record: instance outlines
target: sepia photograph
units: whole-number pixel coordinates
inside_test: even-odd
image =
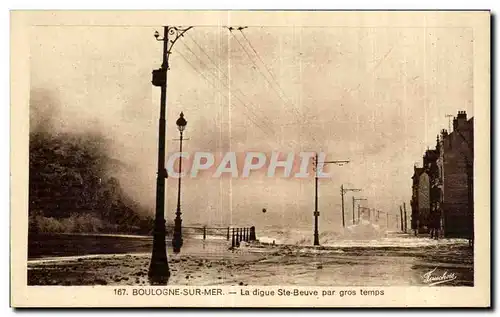
[[[102,23],[98,12],[87,12],[83,19],[71,19],[75,13],[33,14],[23,46],[28,53],[23,60],[26,71],[24,127],[22,150],[13,159],[23,161],[23,209],[10,210],[23,223],[18,253],[25,258],[23,287],[46,286],[45,292],[71,286],[108,286],[115,297],[159,295],[212,296],[298,297],[313,294],[324,297],[388,297],[387,287],[473,291],[478,288],[478,270],[489,280],[489,271],[478,269],[482,262],[489,264],[489,247],[478,258],[478,242],[489,246],[489,177],[489,137],[489,71],[477,65],[489,65],[489,51],[479,51],[477,42],[489,44],[489,11],[436,13],[430,12],[285,12],[184,12],[162,20],[156,15],[139,23]],[[477,20],[488,27],[479,31],[470,25]]]

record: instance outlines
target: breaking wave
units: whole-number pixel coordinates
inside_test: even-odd
[[[410,234],[406,234],[391,230],[365,220],[363,220],[358,224],[352,225],[336,230],[320,230],[319,241],[321,246],[336,247],[416,247],[451,244],[466,244],[469,242],[465,239],[442,239],[436,240],[424,237],[415,237]],[[274,229],[269,227],[263,229],[260,233],[257,231],[259,242],[269,244],[286,245],[309,246],[313,245],[313,228],[285,229]]]

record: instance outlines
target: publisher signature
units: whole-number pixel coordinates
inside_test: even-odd
[[[439,275],[433,273],[437,270],[437,266],[436,268],[426,273],[422,276],[423,280],[423,283],[428,284],[428,286],[432,286],[452,281],[456,279],[457,275],[454,273],[449,273],[446,270],[443,274]]]

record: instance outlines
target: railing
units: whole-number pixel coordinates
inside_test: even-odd
[[[245,242],[256,241],[255,226],[249,227],[238,228],[230,227],[206,227],[208,226],[201,227],[183,226],[182,229],[190,229],[200,233],[203,235],[203,240],[207,240],[207,235],[209,234],[213,236],[225,236],[227,241],[231,240],[231,246],[232,248],[240,246],[240,242],[244,241]]]

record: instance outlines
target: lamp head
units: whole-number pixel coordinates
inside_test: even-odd
[[[187,124],[187,122],[184,118],[184,115],[182,111],[180,114],[180,117],[177,119],[176,124],[180,132],[183,132]]]
[[[159,32],[155,30],[154,36],[158,41],[159,36]]]

